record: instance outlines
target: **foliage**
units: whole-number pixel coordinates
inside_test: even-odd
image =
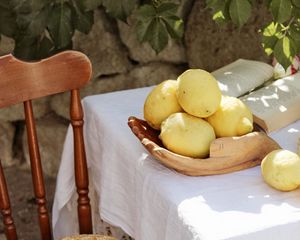
[[[136,26],[138,37],[142,42],[149,42],[153,49],[158,52],[162,50],[168,42],[169,37],[174,38],[181,38],[183,31],[183,21],[175,15],[179,4],[168,2],[155,0],[151,1],[127,0],[120,0],[116,1],[106,0],[0,0],[0,34],[7,36],[15,40],[15,44],[14,55],[22,59],[32,60],[46,57],[56,52],[72,48],[72,40],[75,30],[85,33],[90,31],[94,22],[93,11],[102,5],[111,16],[126,22],[128,15],[134,15],[137,19],[137,26]]]
[[[116,1],[108,0],[0,0],[0,34],[13,38],[15,42],[14,54],[18,57],[24,59],[40,59],[62,50],[72,48],[72,38],[76,30],[85,33],[90,31],[94,22],[93,11],[101,5],[112,17],[126,22],[129,15],[136,20],[135,31],[140,42],[148,42],[157,53],[164,49],[170,38],[179,39],[183,36],[183,20],[177,16],[180,0],[120,0]],[[285,68],[290,65],[295,55],[300,53],[300,0],[263,0],[273,17],[273,21],[261,30],[263,47],[268,55],[273,54]],[[222,24],[231,21],[240,28],[246,23],[251,15],[252,10],[259,0],[206,0],[207,7],[211,8],[213,12],[213,18],[217,23]]]
[[[266,53],[269,55],[273,54],[280,63],[286,68],[291,64],[296,54],[299,54],[300,50],[300,0],[265,0],[264,3],[271,13],[273,17],[273,21],[266,26],[261,30],[262,38],[262,45]],[[241,28],[247,21],[251,15],[252,7],[258,3],[254,0],[206,0],[207,6],[213,9],[213,19],[219,23],[225,23],[231,21]]]

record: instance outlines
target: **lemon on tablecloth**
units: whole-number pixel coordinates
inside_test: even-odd
[[[283,191],[290,191],[295,189],[299,187],[300,183],[300,157],[296,153],[286,150],[280,149],[271,152],[262,160],[261,167],[262,175],[267,184],[268,184],[274,188]]]

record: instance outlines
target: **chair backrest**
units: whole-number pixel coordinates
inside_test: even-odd
[[[88,58],[84,54],[74,51],[65,51],[49,58],[36,62],[24,62],[17,59],[10,55],[0,57],[0,108],[23,102],[24,103],[25,121],[26,125],[33,183],[38,212],[39,223],[41,232],[41,239],[47,240],[52,238],[49,215],[46,205],[45,188],[38,144],[34,118],[32,108],[31,100],[42,97],[62,92],[71,91],[70,117],[73,128],[74,136],[74,155],[75,175],[78,198],[78,216],[80,233],[92,233],[92,223],[90,201],[88,195],[88,176],[83,135],[83,114],[79,92],[79,89],[85,85],[91,79],[91,64]],[[12,217],[12,213],[6,183],[1,164],[0,165],[0,204],[6,235],[9,240],[17,239],[16,228]]]

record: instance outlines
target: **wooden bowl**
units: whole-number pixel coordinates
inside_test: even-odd
[[[220,174],[228,173],[252,167],[259,165],[264,157],[270,152],[281,147],[272,139],[265,134],[261,129],[257,128],[252,132],[242,136],[236,137],[224,137],[216,139],[211,143],[209,157],[204,159],[187,157],[172,152],[165,148],[159,138],[159,131],[155,130],[148,125],[146,121],[145,121],[132,116],[128,118],[128,124],[132,131],[151,155],[164,165],[186,175],[197,176]]]

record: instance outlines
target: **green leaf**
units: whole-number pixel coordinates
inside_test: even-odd
[[[138,21],[135,27],[136,35],[137,33],[137,38],[139,42],[144,42],[146,41],[151,38],[147,36],[151,34],[147,32],[149,31],[148,30],[150,25],[152,21],[152,19],[147,19],[149,20],[142,21]]]
[[[291,0],[272,0],[270,7],[271,12],[274,18],[277,22],[282,23],[290,19],[292,11],[292,7]]]
[[[156,18],[156,8],[152,5],[148,4],[144,4],[146,5],[142,5],[137,11],[136,14],[137,22],[135,27],[137,35],[138,40],[141,42],[149,41],[150,37],[151,39],[151,33],[147,30],[149,30],[149,27],[153,20],[154,19]]]
[[[165,2],[161,3],[156,9],[157,15],[159,15],[165,17],[172,16],[176,15],[179,5],[174,3],[168,2],[163,3]]]
[[[15,39],[15,47],[13,53],[13,55],[20,59],[25,60],[36,60],[38,42],[38,38],[36,37],[26,36],[22,36]]]
[[[5,9],[9,8],[9,1],[7,0],[0,0],[0,8],[5,8]]]
[[[230,1],[218,0],[208,0],[207,3],[209,7],[213,9],[213,20],[219,24],[223,24],[229,21],[230,20],[229,7]]]
[[[131,14],[135,7],[137,3],[137,0],[120,0],[116,1],[108,0],[102,0],[102,3],[103,5],[106,9],[107,13],[114,17],[123,21],[126,22],[128,16]]]
[[[215,6],[217,6],[222,2],[226,2],[223,0],[206,0],[206,3],[207,7],[214,9],[217,7]]]
[[[294,7],[292,9],[292,14],[290,14],[294,17],[299,19],[300,17],[300,8]]]
[[[81,2],[83,3],[81,4],[83,4],[86,11],[89,11],[94,10],[102,4],[102,0],[85,0]]]
[[[71,41],[74,31],[72,24],[72,12],[70,6],[66,3],[62,4],[60,4],[56,5],[52,11],[49,19],[48,28],[50,34],[52,39],[54,42],[56,48],[61,49],[69,45]]]
[[[239,27],[240,27],[247,22],[247,21],[251,15],[251,5],[248,0],[231,0],[229,11],[232,21]]]
[[[297,50],[296,50],[299,54],[300,48],[300,27],[298,26],[292,25],[290,29],[290,37],[294,40],[295,44]]]
[[[149,42],[151,46],[157,53],[163,49],[167,44],[170,36],[172,38],[181,38],[183,34],[183,21],[176,14],[178,5],[173,3],[168,2],[158,3],[154,6],[149,4],[146,4],[142,6],[137,10],[136,15],[137,21],[136,25],[136,29],[137,37],[140,42]]]
[[[37,52],[37,57],[38,59],[42,59],[50,56],[52,51],[54,48],[53,42],[47,37],[45,35],[40,42],[39,41]]]
[[[264,4],[268,7],[266,8],[269,8],[272,1],[273,0],[264,0]]]
[[[16,57],[20,59],[29,61],[30,60],[38,60],[50,56],[54,48],[53,42],[48,38],[49,37],[44,36],[41,38],[37,37],[25,36],[21,36],[16,39],[16,45],[13,53]]]
[[[12,10],[9,7],[9,3],[8,5],[4,7],[1,4],[0,7],[0,33],[8,37],[13,37],[16,31],[17,27],[16,21],[16,17]]]
[[[10,1],[11,6],[17,14],[22,13],[30,13],[31,11],[30,1],[28,0],[11,0],[11,3]]]
[[[24,32],[28,35],[33,36],[31,37],[36,37],[41,34],[45,30],[51,9],[50,7],[45,7],[41,9],[34,11],[29,14],[24,15],[22,14],[18,15],[17,20],[18,25],[20,29],[20,31]]]
[[[216,23],[221,24],[226,23],[229,19],[226,18],[223,11],[220,10],[220,11],[215,12],[213,16],[213,19]]]
[[[165,1],[168,1],[166,0],[150,0],[149,3],[150,1],[152,5],[156,8]]]
[[[91,29],[94,22],[94,18],[93,11],[89,11],[85,12],[84,9],[84,7],[81,0],[73,0],[73,6],[72,4],[73,10],[72,15],[73,21],[75,28],[76,29],[83,33],[88,34]]]
[[[144,5],[143,5],[137,10],[136,15],[137,19],[141,21],[146,21],[150,19],[151,21],[156,15],[156,10],[152,5],[146,4]]]
[[[152,37],[148,37],[149,42],[152,48],[158,53],[163,50],[166,46],[168,42],[168,35],[167,31],[164,26],[159,20],[160,19],[156,18],[151,23],[148,30],[151,34],[150,36]]]
[[[53,5],[52,5],[50,0],[10,0],[16,14],[16,19],[18,27],[19,34],[24,35],[31,35],[32,37],[36,37],[42,33],[46,27],[50,11]]]
[[[292,25],[290,29],[290,34],[293,39],[297,41],[300,41],[300,27],[295,25]]]
[[[271,55],[276,44],[279,39],[282,38],[282,34],[281,32],[282,28],[280,24],[273,22],[272,22],[262,30],[262,45],[267,55]]]
[[[183,20],[176,16],[172,16],[174,17],[170,17],[162,18],[162,22],[163,21],[170,36],[175,39],[179,39],[183,36],[184,28]]]
[[[51,0],[28,0],[30,1],[31,9],[32,11],[36,11],[41,9],[43,8],[52,2]]]
[[[296,54],[296,48],[294,43],[293,40],[285,36],[277,41],[277,42],[274,49],[274,55],[278,62],[286,69],[291,65]]]
[[[32,12],[38,11],[45,7],[46,6],[52,3],[52,1],[50,0],[11,0],[11,5],[16,13],[19,14],[28,14]]]
[[[298,0],[292,0],[293,5],[299,8],[300,8],[300,1]]]

